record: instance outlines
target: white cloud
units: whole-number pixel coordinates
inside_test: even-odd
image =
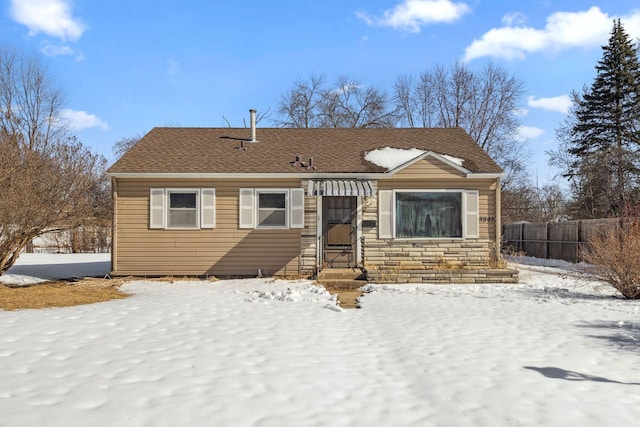
[[[106,131],[110,129],[107,123],[102,120],[97,116],[83,111],[67,109],[63,109],[60,113],[62,119],[67,122],[68,126],[77,131],[92,128],[98,128],[103,131]]]
[[[372,17],[363,12],[357,12],[357,16],[359,17],[369,25],[375,25],[391,27],[395,29],[404,30],[415,33],[419,33],[422,26],[432,23],[443,22],[451,22],[458,19],[470,10],[469,6],[463,2],[456,3],[451,0],[405,0],[393,8],[385,11],[382,17]]]
[[[568,112],[571,105],[571,98],[567,95],[561,95],[561,96],[546,98],[540,98],[536,99],[534,96],[529,96],[527,99],[527,105],[532,108],[537,108],[557,112],[564,114]]]
[[[465,49],[465,61],[487,56],[509,59],[523,59],[525,54],[544,50],[556,52],[578,47],[598,47],[605,43],[610,32],[613,18],[594,6],[586,11],[576,12],[555,12],[549,16],[543,29],[521,26],[512,26],[508,19],[502,21],[508,24],[504,27],[491,29],[480,38],[475,40]],[[633,37],[640,36],[640,10],[634,10],[629,15],[621,17],[626,30]]]
[[[15,21],[28,27],[30,35],[34,35],[41,32],[54,37],[64,40],[78,40],[87,27],[71,15],[71,6],[69,0],[11,0],[10,12],[11,16]]]
[[[502,22],[507,25],[509,26],[516,25],[523,25],[526,21],[526,16],[519,12],[511,12],[506,15],[502,18]]]
[[[364,86],[355,82],[348,82],[342,86],[334,89],[332,91],[333,94],[340,95],[355,91],[364,87]]]
[[[53,44],[47,41],[41,42],[41,52],[47,56],[52,56],[50,57],[59,56],[71,56],[75,55],[77,61],[81,61],[85,58],[82,52],[77,51],[69,46],[64,44],[61,45]]]
[[[519,126],[518,131],[517,131],[519,136],[524,140],[533,139],[537,138],[543,134],[544,130],[540,128],[528,126]]]
[[[72,55],[75,53],[73,49],[66,45],[56,45],[45,42],[41,44],[41,52],[48,56],[57,56]]]

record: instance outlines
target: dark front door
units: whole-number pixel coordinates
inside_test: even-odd
[[[323,198],[323,239],[324,243],[323,252],[323,267],[338,268],[354,267],[356,263],[354,255],[356,207],[357,201],[356,197],[342,197],[332,196]]]

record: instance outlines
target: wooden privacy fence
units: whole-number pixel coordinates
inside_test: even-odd
[[[625,219],[615,218],[577,220],[557,222],[533,223],[516,223],[503,225],[502,232],[503,249],[510,251],[522,252],[527,255],[540,258],[559,259],[575,262],[580,261],[580,251],[588,245],[588,241],[598,233],[612,232],[625,223]]]

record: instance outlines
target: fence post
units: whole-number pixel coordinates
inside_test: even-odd
[[[518,245],[519,247],[518,252],[524,252],[524,223],[521,223],[520,225],[519,240]]]
[[[545,259],[549,259],[549,247],[550,243],[549,242],[550,238],[549,233],[549,224],[548,220],[545,224],[545,234],[546,238],[545,238],[544,257]]]
[[[580,255],[581,249],[583,245],[582,240],[583,240],[582,231],[582,220],[578,220],[577,225],[577,238],[576,249],[575,258],[574,262],[579,262],[580,260]]]

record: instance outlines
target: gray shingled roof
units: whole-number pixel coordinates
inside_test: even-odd
[[[312,157],[316,169],[308,172],[323,173],[373,173],[386,172],[386,169],[364,160],[365,154],[376,149],[387,147],[406,149],[415,148],[464,159],[463,167],[474,173],[501,173],[501,169],[462,128],[423,128],[407,129],[403,128],[375,129],[323,129],[258,128],[256,134],[258,143],[245,143],[246,151],[237,150],[241,145],[240,139],[248,139],[251,131],[245,128],[176,128],[164,127],[153,129],[109,169],[108,173],[296,173],[307,172],[304,168],[290,166],[298,154],[305,163]]]

